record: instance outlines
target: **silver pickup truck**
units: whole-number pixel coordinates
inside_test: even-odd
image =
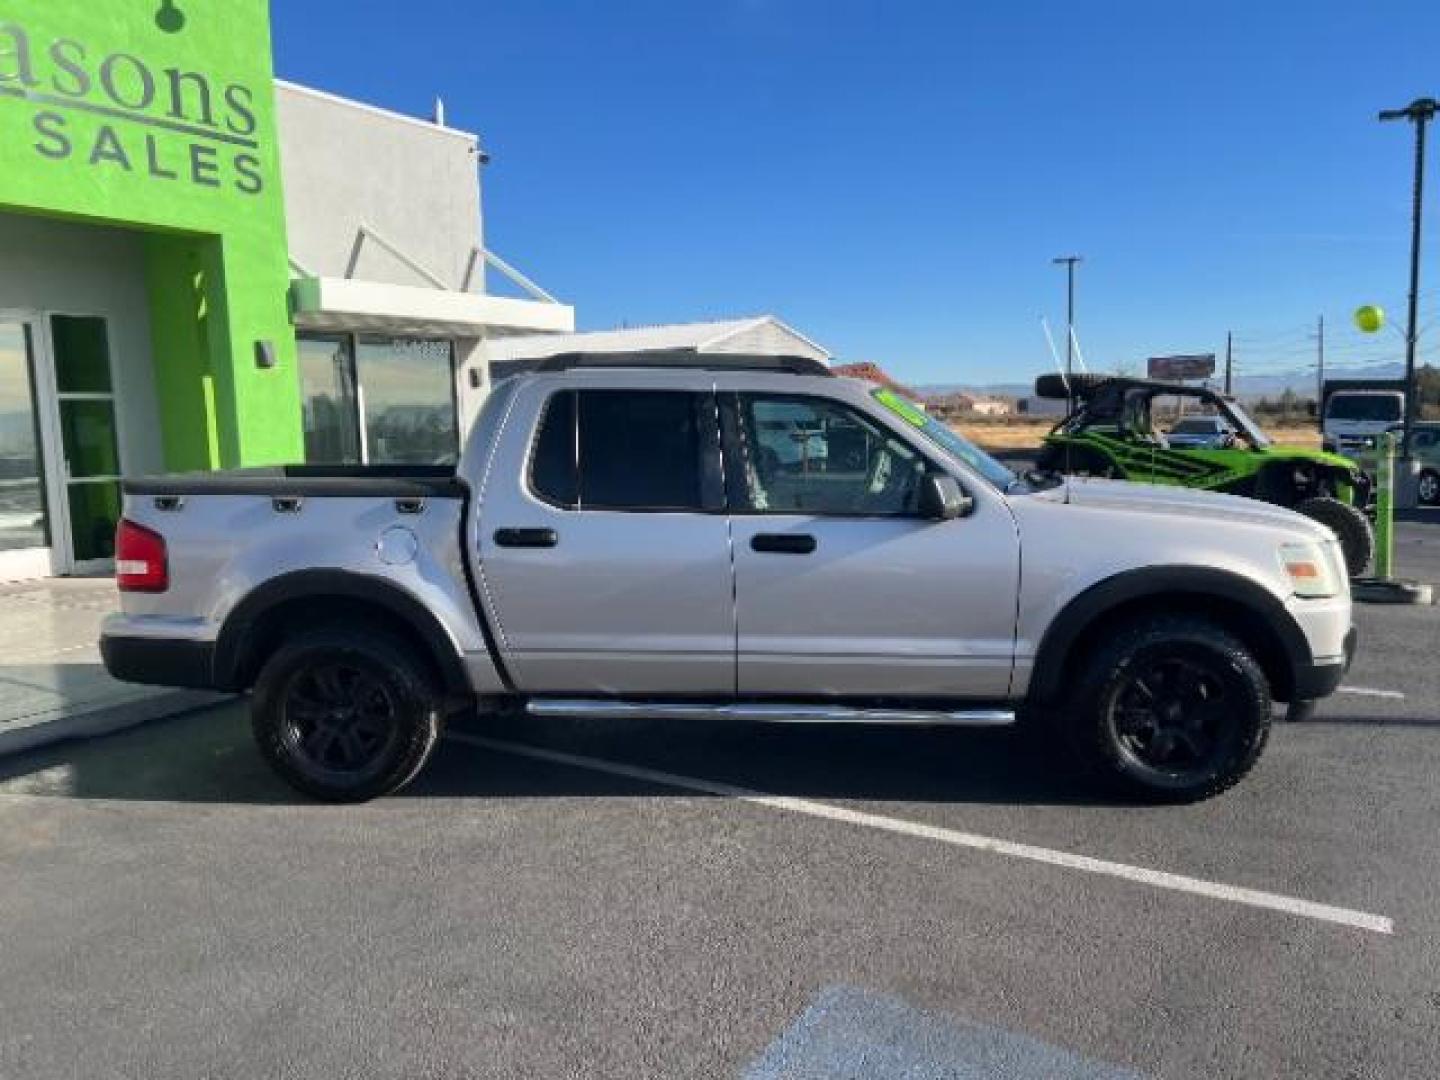
[[[103,626],[105,666],[120,680],[250,692],[259,749],[295,787],[326,800],[361,800],[398,789],[424,766],[447,716],[459,708],[555,715],[1002,726],[1023,718],[1110,783],[1139,797],[1180,802],[1212,796],[1239,781],[1264,749],[1274,702],[1309,702],[1335,690],[1355,648],[1347,580],[1334,536],[1305,517],[1251,500],[1096,480],[1017,475],[900,397],[796,358],[682,354],[564,355],[494,387],[455,467],[284,467],[128,481],[117,541],[117,577],[124,608]]]

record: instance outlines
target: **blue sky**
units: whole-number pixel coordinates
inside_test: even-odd
[[[1227,329],[1237,333],[1237,369],[1258,373],[1311,363],[1314,318],[1326,314],[1332,364],[1398,357],[1399,334],[1364,337],[1350,326],[1349,312],[1372,300],[1403,321],[1412,153],[1409,128],[1376,123],[1375,111],[1440,93],[1440,3],[1109,3],[893,3],[802,0],[450,3],[422,0],[387,5],[309,0],[273,4],[278,75],[406,112],[427,115],[434,95],[445,98],[450,124],[478,132],[494,159],[484,172],[488,245],[576,307],[582,329],[774,311],[845,359],[873,359],[912,383],[1024,381],[1050,362],[1039,320],[1048,315],[1063,349],[1064,279],[1052,256],[1080,252],[1078,321],[1081,346],[1093,366],[1133,365],[1154,353],[1222,350]],[[1423,324],[1440,315],[1440,127],[1434,131]],[[1440,321],[1421,345],[1440,362]]]

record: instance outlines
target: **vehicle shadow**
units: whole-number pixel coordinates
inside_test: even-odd
[[[1440,523],[1440,507],[1426,506],[1418,506],[1413,508],[1395,509],[1395,521],[1406,522]]]
[[[704,792],[531,757],[469,741],[474,738],[553,751],[766,793],[812,798],[951,803],[1106,805],[1116,801],[1065,766],[1033,740],[1013,731],[753,724],[719,721],[574,721],[484,717],[454,720],[428,766],[410,786],[390,800],[661,796],[706,797]],[[251,737],[246,710],[239,704],[200,710],[105,737],[62,744],[0,760],[0,793],[121,801],[275,805],[314,804],[279,780],[261,759]]]

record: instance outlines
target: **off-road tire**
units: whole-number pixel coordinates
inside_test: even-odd
[[[329,802],[360,802],[397,791],[413,779],[431,756],[441,732],[446,703],[433,674],[414,649],[385,631],[363,625],[335,625],[309,630],[282,644],[262,667],[251,698],[252,728],[261,754],[286,782],[303,793]],[[337,718],[344,708],[316,710],[300,692],[304,689],[314,696],[320,672],[354,672],[349,685],[370,688],[367,724],[383,732],[379,746],[361,768],[349,769],[327,767],[305,752],[304,726],[317,711]],[[373,707],[382,697],[388,706],[384,710]],[[352,719],[360,708],[351,707]]]
[[[1124,796],[1146,802],[1189,803],[1219,795],[1240,781],[1256,763],[1269,737],[1273,705],[1266,676],[1246,646],[1217,623],[1199,616],[1155,615],[1140,618],[1118,629],[1084,659],[1075,702],[1065,726],[1068,739],[1082,766],[1106,786]],[[1131,727],[1134,701],[1151,700],[1157,716],[1165,711],[1169,694],[1194,702],[1196,712],[1166,720],[1166,733],[1193,722],[1182,739],[1192,737],[1211,748],[1191,768],[1169,767],[1146,759],[1160,746],[1158,734],[1152,734],[1148,750],[1137,748],[1139,727]],[[1203,674],[1209,697],[1198,682],[1193,695],[1186,692],[1183,672],[1193,669]],[[1139,696],[1138,683],[1151,682],[1152,697]],[[1173,667],[1183,674],[1156,681],[1156,675]],[[1176,748],[1181,745],[1172,734],[1165,735]]]
[[[1035,396],[1043,398],[1057,400],[1066,400],[1073,394],[1078,397],[1085,396],[1110,379],[1108,375],[1089,373],[1073,373],[1068,380],[1069,388],[1065,377],[1058,373],[1047,373],[1037,377],[1034,387]]]
[[[1354,506],[1331,497],[1321,496],[1303,500],[1294,507],[1296,511],[1326,526],[1337,536],[1343,552],[1349,576],[1353,578],[1362,575],[1373,558],[1375,550],[1375,538],[1372,525],[1363,512]]]
[[[1422,505],[1431,506],[1440,505],[1440,473],[1433,469],[1424,469],[1417,479],[1417,498]]]

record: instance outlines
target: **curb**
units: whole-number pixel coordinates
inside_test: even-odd
[[[224,701],[231,696],[193,690],[173,690],[150,694],[136,699],[115,703],[96,703],[59,716],[16,725],[12,728],[0,729],[0,757],[20,753],[67,740],[98,737]]]

